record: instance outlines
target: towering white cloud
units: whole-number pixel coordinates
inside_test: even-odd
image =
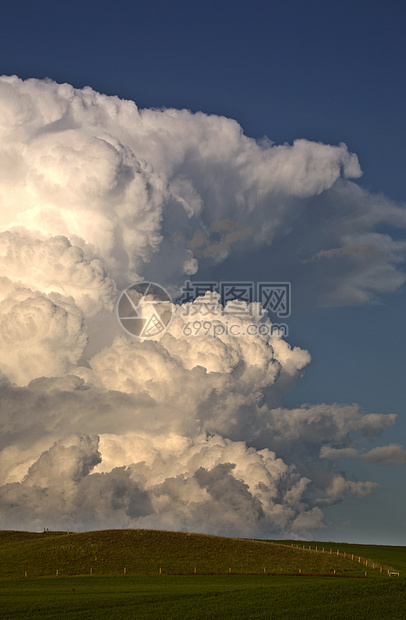
[[[378,435],[396,420],[392,415],[363,414],[357,406],[321,405],[290,409],[283,406],[283,395],[294,386],[311,360],[309,352],[291,346],[276,332],[258,304],[222,308],[218,297],[199,299],[188,305],[172,305],[173,318],[166,331],[154,339],[137,340],[121,332],[113,310],[119,288],[140,278],[151,278],[176,293],[185,277],[258,247],[271,254],[274,268],[299,283],[317,282],[311,299],[318,304],[362,303],[399,287],[405,278],[401,269],[406,246],[378,228],[383,225],[406,227],[405,209],[361,189],[349,179],[361,176],[358,160],[343,144],[331,146],[298,139],[292,146],[248,139],[234,120],[180,110],[138,110],[134,103],[48,81],[22,81],[15,77],[0,77],[0,361],[2,405],[0,415],[0,527],[157,527],[252,535],[301,534],[323,526],[323,507],[344,499],[347,494],[364,495],[376,487],[373,481],[350,481],[329,467],[331,458],[360,455],[354,443]],[[382,446],[365,453],[365,459],[377,464],[404,462],[401,446]],[[194,329],[207,319],[205,303],[211,307],[211,331]]]
[[[47,293],[56,293],[73,298],[76,304],[85,315],[92,316],[96,314],[104,307],[112,312],[116,296],[115,283],[108,277],[101,262],[97,259],[87,260],[82,249],[72,245],[68,239],[62,236],[43,239],[39,235],[21,228],[0,233],[0,269],[3,274],[7,274],[7,278],[17,284],[23,282],[25,286]]]
[[[75,367],[87,343],[87,337],[83,314],[72,301],[57,294],[46,295],[24,288],[5,285],[8,295],[0,304],[0,371],[19,384],[24,384],[39,376],[56,375],[63,374]]]

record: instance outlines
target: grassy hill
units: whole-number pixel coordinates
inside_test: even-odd
[[[204,574],[223,575],[230,574],[286,574],[364,576],[366,571],[369,576],[380,576],[388,572],[385,566],[380,573],[380,566],[392,558],[375,550],[374,556],[375,568],[371,561],[365,567],[365,559],[359,561],[357,556],[369,557],[365,550],[366,546],[356,546],[358,551],[361,547],[363,552],[350,557],[355,552],[348,549],[344,558],[344,549],[337,555],[339,547],[335,544],[331,553],[329,544],[325,543],[325,553],[321,550],[324,543],[313,543],[313,549],[305,548],[296,541],[276,542],[239,539],[197,534],[148,530],[108,530],[95,532],[75,533],[57,532],[35,533],[12,531],[0,531],[0,578],[7,578],[80,575],[148,575],[167,574],[171,575]],[[388,561],[392,567],[396,562]]]

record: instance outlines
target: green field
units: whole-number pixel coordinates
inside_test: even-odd
[[[109,619],[121,618],[152,619],[169,619],[173,618],[192,619],[227,618],[300,619],[323,620],[327,618],[352,619],[389,618],[393,620],[405,618],[406,600],[406,583],[404,578],[371,579],[365,578],[355,579],[330,577],[215,576],[162,576],[112,577],[82,577],[25,579],[0,582],[0,601],[1,617],[5,619],[43,618],[86,618]]]
[[[99,532],[72,533],[62,532],[33,533],[25,532],[0,532],[0,618],[98,618],[163,618],[265,618],[297,619],[357,618],[406,619],[406,547],[287,541],[260,541],[193,534],[147,530],[107,530]],[[388,577],[388,567],[400,572],[400,577]]]

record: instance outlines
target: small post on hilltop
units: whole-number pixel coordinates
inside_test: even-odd
[[[124,567],[124,571],[123,569],[124,574],[126,574],[126,567]]]

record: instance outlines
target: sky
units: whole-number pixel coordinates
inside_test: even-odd
[[[400,2],[318,2],[306,2],[76,2],[14,2],[3,8],[0,35],[0,84],[0,251],[1,273],[0,370],[1,376],[0,527],[8,529],[150,527],[258,537],[285,537],[405,545],[406,416],[404,390],[406,207],[404,117],[406,44],[402,33],[406,9]],[[226,332],[226,321],[243,328],[281,322],[281,316],[259,316],[258,306],[223,309],[220,296],[211,300],[218,337],[184,331],[189,319],[204,324],[203,301],[180,305],[184,281],[291,282],[291,310],[286,337],[236,337]],[[171,321],[162,335],[138,340],[121,329],[114,309],[121,290],[142,279],[158,283],[172,295]]]

